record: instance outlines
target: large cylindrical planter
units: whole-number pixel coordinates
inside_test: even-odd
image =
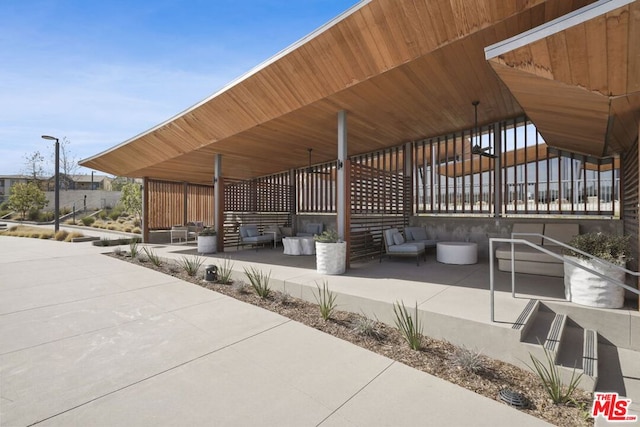
[[[217,252],[217,235],[209,235],[207,236],[197,236],[197,249],[198,253],[204,254],[209,253],[213,253]]]
[[[346,242],[330,243],[316,242],[316,254],[317,272],[320,274],[335,275],[344,273],[346,269]]]
[[[566,262],[564,264],[564,273],[565,293],[567,300],[582,305],[600,308],[621,308],[624,304],[625,289],[599,277],[589,272]],[[601,263],[594,263],[590,260],[586,260],[571,256],[564,256],[579,264],[583,265],[606,276],[623,283],[625,279],[625,272]]]

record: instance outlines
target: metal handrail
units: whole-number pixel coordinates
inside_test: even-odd
[[[516,236],[531,236],[540,237],[550,241],[560,246],[573,251],[615,269],[623,271],[628,274],[638,277],[640,277],[640,272],[635,272],[592,255],[564,243],[538,233],[512,233],[512,238],[489,238],[489,244],[490,266],[490,300],[491,322],[495,322],[494,273],[494,264],[495,254],[493,248],[493,242],[500,242],[511,243],[511,257],[512,297],[515,297],[515,253],[514,244],[524,244],[548,255],[574,266],[584,270],[640,296],[640,290],[631,287],[624,283],[612,278],[563,256],[527,240],[514,238]]]

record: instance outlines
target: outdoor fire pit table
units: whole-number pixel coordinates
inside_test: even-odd
[[[436,256],[438,262],[446,264],[455,264],[459,265],[464,264],[473,264],[477,263],[477,244],[473,242],[438,242],[436,249],[437,253]]]

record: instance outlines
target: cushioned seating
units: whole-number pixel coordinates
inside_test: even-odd
[[[427,248],[436,247],[437,240],[433,239],[429,239],[427,235],[426,229],[422,227],[405,227],[404,230],[406,239],[408,243],[419,242],[424,243],[426,249]]]
[[[274,239],[273,234],[260,234],[257,225],[241,225],[240,228],[240,234],[238,244],[241,245],[255,245],[256,247],[261,244],[273,243]]]
[[[554,257],[527,245],[514,244],[515,272],[560,277],[564,277],[564,265],[563,260]],[[561,223],[541,224],[515,224],[511,233],[538,233],[561,242],[566,243],[579,233],[579,225],[572,223]],[[511,244],[506,243],[498,246],[495,253],[498,263],[498,270],[511,272]],[[563,253],[563,247],[547,239],[535,236],[514,236],[514,238],[523,239],[531,242],[559,255]]]
[[[297,232],[296,236],[301,236],[301,237],[318,235],[322,234],[323,230],[323,224],[321,223],[308,223],[303,225],[300,232]]]
[[[425,255],[425,245],[421,242],[406,242],[404,238],[397,228],[393,228],[383,231],[383,237],[385,250],[387,256],[403,256],[416,257],[417,265],[419,265],[419,259],[420,255]],[[381,255],[380,261],[382,261],[382,253]]]

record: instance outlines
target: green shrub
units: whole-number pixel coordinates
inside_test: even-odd
[[[484,368],[484,358],[481,352],[475,351],[469,349],[464,346],[460,347],[457,347],[453,353],[450,358],[455,365],[463,369],[468,372],[475,373],[481,372]]]
[[[130,254],[133,259],[135,259],[138,255],[139,252],[138,247],[138,242],[133,240],[129,243],[130,250]]]
[[[120,216],[122,211],[115,209],[111,211],[108,216],[111,220],[116,221]]]
[[[204,259],[196,256],[194,256],[191,258],[183,257],[179,262],[179,264],[186,273],[191,277],[196,276],[198,272],[204,261]]]
[[[81,219],[82,223],[86,226],[89,226],[95,222],[95,218],[91,216],[86,216],[88,217],[84,217]]]
[[[366,337],[372,338],[376,340],[380,340],[384,339],[385,335],[380,329],[377,322],[365,316],[357,316],[353,324],[353,331],[357,334]]]
[[[72,212],[71,208],[67,207],[62,207],[59,212],[61,217],[62,216],[72,213],[70,212]]]
[[[228,257],[218,266],[218,282],[222,284],[229,284],[231,281],[231,277],[233,270],[234,265]]]
[[[155,266],[158,267],[162,265],[162,261],[161,259],[153,250],[143,246],[143,250],[151,263]]]
[[[395,323],[401,334],[412,350],[418,350],[421,348],[422,326],[418,314],[417,302],[416,302],[414,315],[415,319],[407,310],[403,302],[396,302],[393,307],[395,318]]]
[[[614,263],[631,260],[627,257],[631,252],[630,241],[631,235],[621,235],[602,233],[591,233],[581,234],[573,237],[568,243],[571,246],[609,262]],[[566,255],[574,256],[583,259],[589,259],[583,255],[568,249],[564,251]]]
[[[541,361],[531,354],[530,357],[534,367],[527,365],[540,379],[544,389],[555,404],[565,404],[572,400],[572,395],[578,386],[583,374],[581,372],[578,376],[575,367],[568,385],[565,385],[560,375],[560,368],[555,363],[553,353],[543,346],[546,361]]]
[[[329,290],[327,281],[324,281],[322,288],[316,283],[316,286],[318,290],[318,294],[314,294],[314,297],[319,306],[320,313],[322,317],[325,321],[329,319],[331,315],[334,311],[336,307],[336,294]]]
[[[54,236],[55,240],[60,241],[64,241],[67,237],[69,234],[67,231],[63,230],[58,230],[60,231],[56,232]]]
[[[36,209],[30,209],[28,212],[28,213],[27,217],[29,221],[38,221],[40,216],[40,211]]]
[[[266,299],[269,295],[271,291],[269,285],[271,271],[267,274],[263,273],[259,270],[252,266],[249,269],[245,268],[244,269],[245,274],[249,280],[252,287],[258,296],[263,299]]]

